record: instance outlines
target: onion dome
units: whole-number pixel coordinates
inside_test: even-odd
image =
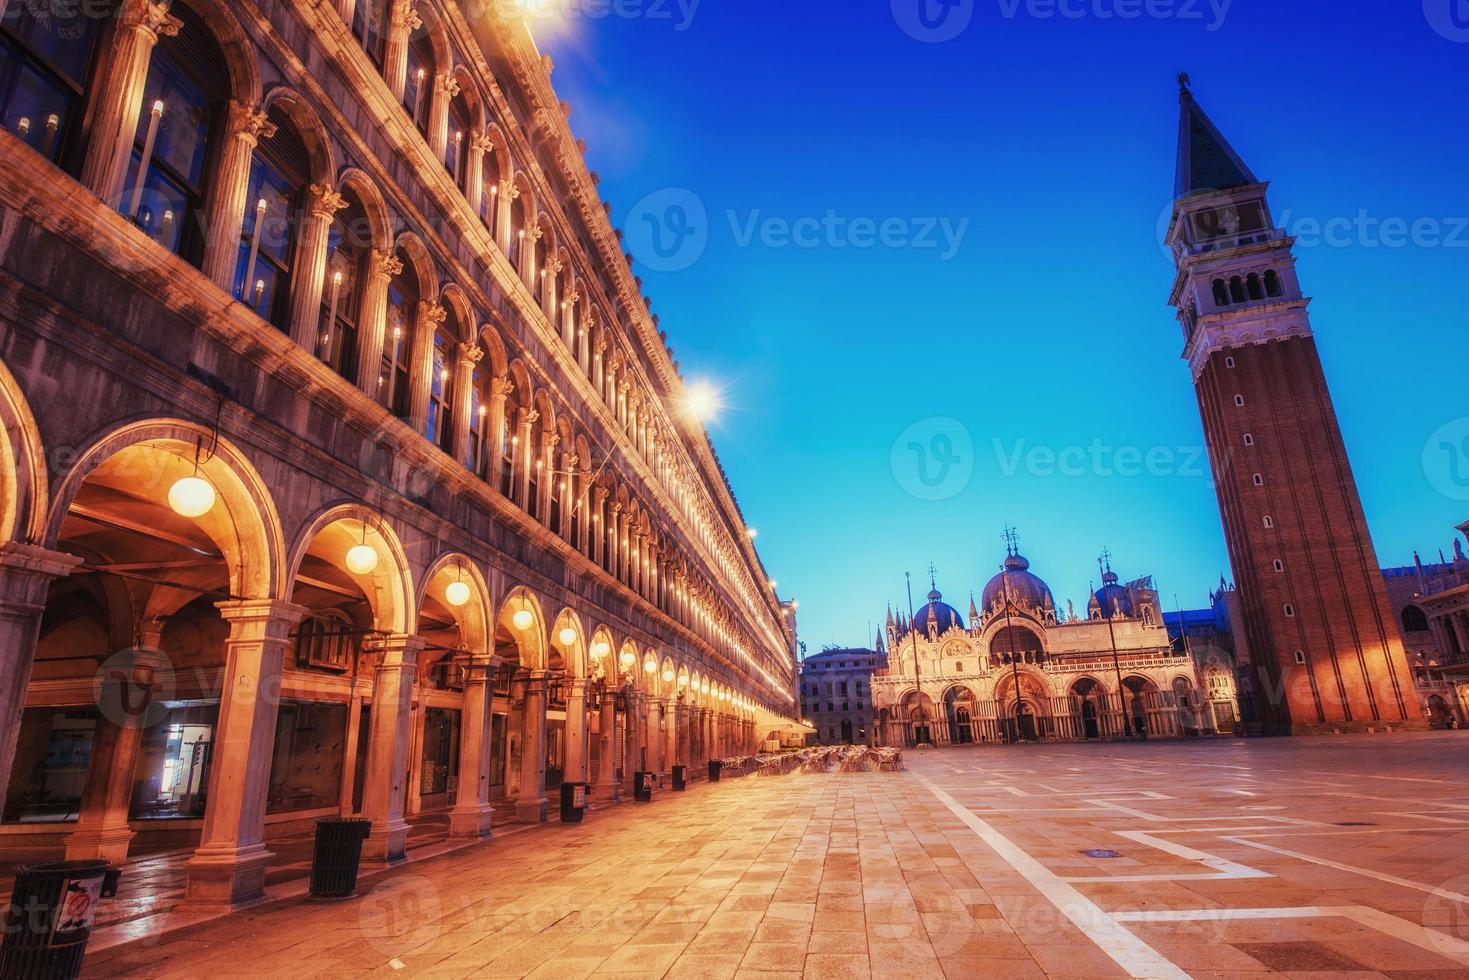
[[[1100,612],[1104,618],[1131,618],[1133,614],[1131,594],[1127,589],[1118,584],[1118,576],[1109,569],[1103,575],[1103,586],[1093,595],[1089,604],[1089,612],[1094,613]]]
[[[986,611],[1004,603],[1006,597],[1019,608],[1054,610],[1054,600],[1048,585],[1040,578],[1029,571],[1030,562],[1020,554],[1011,554],[1005,560],[1002,573],[991,579],[982,593],[982,606]]]
[[[928,602],[917,610],[912,621],[912,627],[922,633],[927,633],[931,620],[940,634],[953,627],[964,629],[964,623],[958,611],[953,607],[943,602],[941,593],[935,588],[928,595]]]

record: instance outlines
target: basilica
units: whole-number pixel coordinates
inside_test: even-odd
[[[1239,717],[1233,658],[1227,649],[1171,636],[1150,576],[1123,584],[1106,560],[1101,587],[1091,595],[1085,617],[1071,607],[1058,611],[1052,592],[1011,540],[1001,571],[984,587],[978,606],[971,595],[967,620],[933,587],[926,603],[908,618],[889,612],[879,647],[888,653],[888,669],[875,673],[871,685],[879,743],[894,746],[1011,742],[1018,740],[1078,740],[1213,734],[1232,731]]]

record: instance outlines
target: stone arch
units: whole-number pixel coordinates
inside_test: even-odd
[[[567,607],[561,610],[553,622],[550,634],[550,642],[552,647],[559,651],[572,676],[580,678],[590,677],[591,671],[589,649],[584,626],[580,616],[574,609]]]
[[[461,328],[454,339],[460,343],[468,343],[474,340],[474,325],[477,321],[473,307],[464,289],[454,282],[450,282],[442,286],[440,293],[442,303],[451,310],[454,322]]]
[[[638,680],[642,673],[642,657],[636,643],[630,638],[625,638],[617,652],[617,675],[631,681],[636,685]]]
[[[421,301],[436,302],[439,297],[440,284],[432,255],[419,235],[412,231],[403,231],[398,236],[394,244],[395,253],[400,250],[408,259],[417,278]]]
[[[460,93],[472,114],[471,125],[481,132],[485,132],[488,118],[484,102],[473,76],[463,63],[454,64],[451,75],[459,84]]]
[[[0,547],[11,541],[34,543],[44,539],[49,490],[44,446],[36,421],[18,384],[3,362],[0,362]]]
[[[338,176],[338,185],[341,190],[351,192],[362,205],[370,226],[372,248],[382,252],[389,252],[393,246],[393,218],[375,182],[361,169],[347,166]]]
[[[309,155],[311,181],[320,184],[328,184],[337,170],[334,147],[319,117],[309,104],[295,89],[282,85],[272,87],[263,100],[263,110],[279,109],[291,123]]]
[[[89,447],[55,489],[41,544],[55,550],[68,512],[84,482],[102,467],[133,495],[167,506],[167,495],[175,482],[196,472],[216,489],[217,499],[212,509],[194,522],[217,545],[229,568],[230,592],[242,598],[277,598],[281,593],[284,564],[284,534],[271,492],[244,452],[230,441],[199,424],[177,419],[152,419],[121,424]]]
[[[448,73],[454,70],[455,62],[454,52],[448,36],[443,17],[436,4],[428,0],[416,0],[415,7],[422,25],[413,33],[426,38],[432,46],[435,60],[435,72]]]
[[[617,645],[610,629],[602,624],[597,624],[593,630],[587,647],[589,671],[594,674],[600,673],[604,678],[615,678],[618,672],[617,657]]]
[[[426,570],[415,598],[415,607],[419,612],[417,618],[421,630],[426,599],[434,598],[453,617],[460,630],[462,642],[468,651],[474,654],[492,654],[494,633],[488,584],[476,563],[465,554],[452,552],[440,556]],[[449,585],[460,582],[470,587],[470,600],[460,606],[455,606],[448,595]]]
[[[353,573],[340,566],[367,598],[376,630],[396,635],[411,634],[417,631],[417,612],[422,597],[414,589],[412,574],[406,552],[396,532],[376,511],[357,503],[339,503],[326,507],[302,528],[291,550],[290,571],[284,595],[292,596],[307,554],[315,554],[334,564],[345,560],[346,551],[360,543],[371,547],[378,557],[375,567],[366,574]]]
[[[496,621],[500,636],[505,636],[518,650],[522,667],[533,670],[547,670],[549,655],[547,640],[547,623],[541,601],[531,590],[523,586],[517,586],[508,593],[500,608]],[[531,619],[527,620],[520,617],[520,613],[528,613]]]
[[[504,342],[496,325],[492,322],[483,322],[479,328],[478,339],[486,354],[486,361],[494,377],[505,377],[509,370],[509,360]]]

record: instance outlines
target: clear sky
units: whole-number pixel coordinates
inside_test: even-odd
[[[728,406],[710,430],[769,571],[800,604],[800,636],[810,647],[865,644],[911,570],[920,604],[932,561],[946,599],[963,611],[1003,560],[1002,527],[1016,524],[1034,571],[1083,608],[1100,549],[1110,547],[1123,577],[1153,573],[1168,605],[1202,606],[1228,564],[1180,331],[1167,304],[1173,269],[1158,241],[1171,197],[1178,118],[1176,72],[1189,70],[1200,102],[1271,191],[1277,221],[1300,235],[1299,268],[1376,545],[1384,565],[1450,546],[1454,525],[1469,518],[1469,399],[1464,388],[1469,252],[1469,19],[1460,0],[1300,0],[965,0],[920,20],[917,0],[544,0],[562,6],[561,23],[532,22],[588,154],[686,377],[722,385]]]

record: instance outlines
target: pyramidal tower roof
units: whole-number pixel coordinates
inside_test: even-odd
[[[1204,111],[1194,98],[1187,74],[1179,76],[1181,111],[1175,193],[1175,198],[1180,199],[1200,192],[1225,190],[1257,183],[1257,178]]]

